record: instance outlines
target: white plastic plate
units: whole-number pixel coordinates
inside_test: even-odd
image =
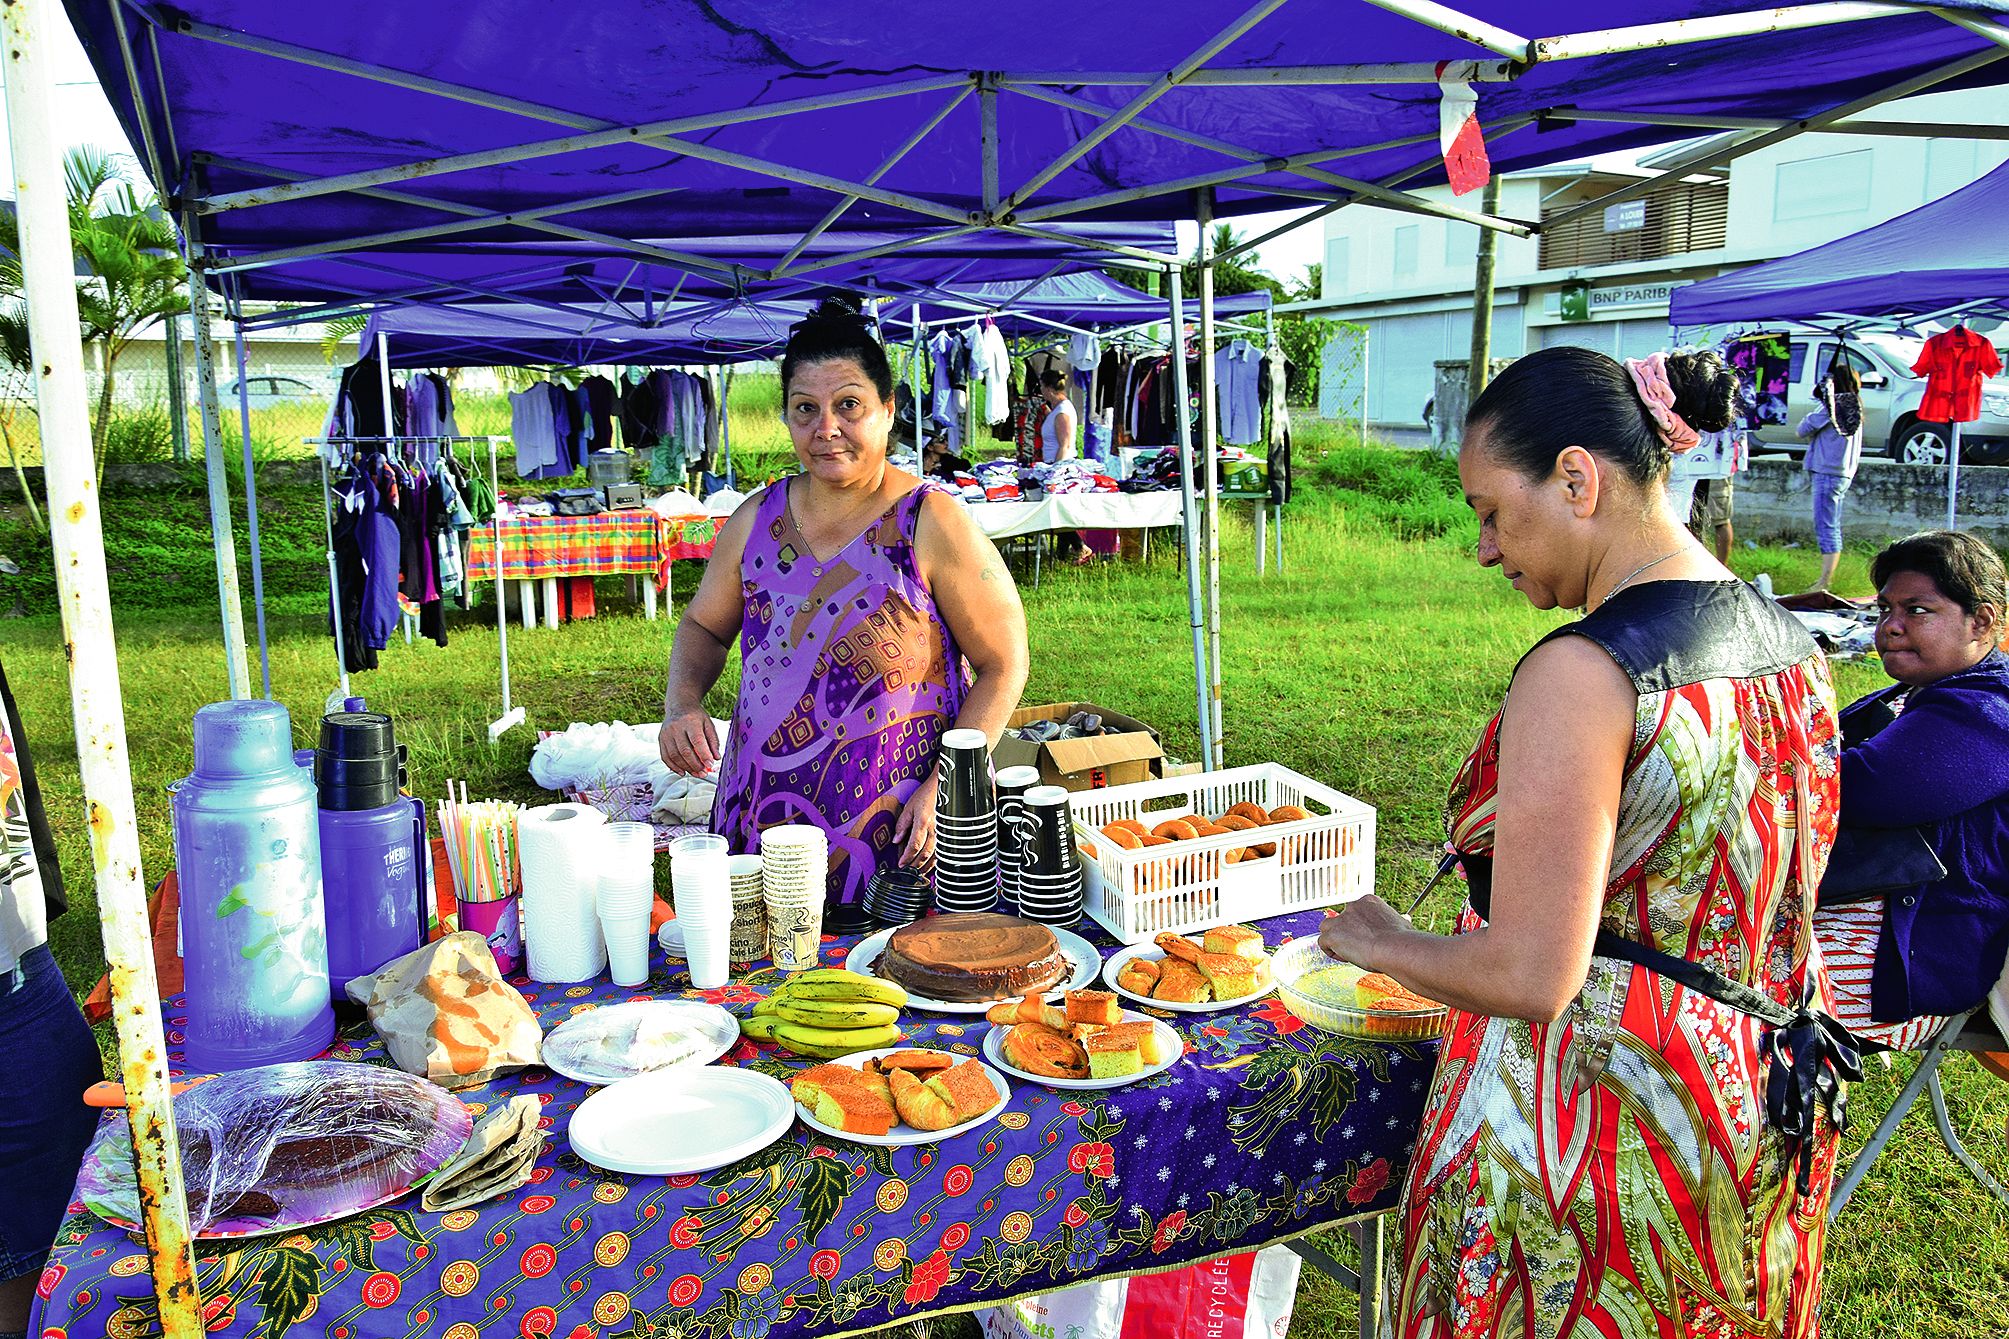
[[[998,1102],[982,1115],[944,1130],[926,1131],[898,1124],[886,1135],[876,1135],[847,1132],[825,1124],[790,1100],[791,1107],[810,1128],[833,1137],[864,1145],[883,1146],[900,1146],[930,1143],[948,1140],[982,1126],[1003,1110],[1009,1099],[1010,1087],[1008,1080],[993,1066],[986,1064],[984,1068],[999,1093]],[[904,1051],[927,1050],[932,1048],[899,1046],[851,1054],[829,1062],[862,1071],[865,1061]],[[970,1057],[954,1055],[953,1059],[959,1064]]]
[[[786,1087],[777,1079],[748,1069],[682,1066],[623,1080],[592,1094],[582,1102],[569,1123],[568,1137],[574,1152],[598,1168],[643,1175],[670,1175],[714,1170],[760,1150],[787,1133],[797,1109]]]
[[[1124,1022],[1151,1022],[1155,1026],[1160,1044],[1169,1058],[1158,1064],[1144,1066],[1138,1073],[1108,1078],[1073,1079],[1047,1076],[1018,1068],[1011,1063],[1004,1049],[1004,1038],[1011,1025],[992,1025],[983,1045],[983,1054],[986,1060],[1014,1077],[1058,1089],[1081,1090],[1097,1090],[1124,1087],[1168,1070],[1182,1058],[1184,1041],[1169,1024],[1126,1009],[1121,1016]]]
[[[1179,1013],[1210,1013],[1237,1006],[1262,997],[1274,988],[1266,957],[1262,963],[1261,983],[1256,991],[1230,1000],[1212,1000],[1195,1003],[1170,1002],[1139,995],[1118,985],[1116,980],[1126,964],[1135,959],[1161,961],[1167,954],[1154,944],[1131,945],[1115,953],[1104,966],[1102,976],[1109,989],[1125,999],[1148,1007]]]
[[[696,1001],[657,1000],[627,1002],[594,1008],[570,1018],[544,1038],[541,1062],[556,1074],[590,1085],[603,1086],[665,1068],[707,1064],[725,1054],[741,1034],[736,1018],[724,1008]],[[642,1043],[635,1048],[639,1028]]]

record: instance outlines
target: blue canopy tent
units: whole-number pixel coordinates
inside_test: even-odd
[[[758,303],[685,302],[661,309],[649,323],[637,323],[625,309],[608,305],[599,309],[500,304],[398,307],[377,311],[367,321],[361,343],[366,350],[384,339],[393,368],[429,368],[467,366],[638,366],[733,362],[776,356],[785,343],[788,326],[809,313],[810,302],[771,300]]]
[[[1070,13],[1065,44],[1010,8],[963,7],[951,22],[899,0],[616,0],[567,8],[533,0],[273,6],[260,0],[64,0],[68,14],[165,204],[181,218],[198,278],[191,290],[197,347],[232,692],[249,695],[208,346],[208,271],[233,262],[262,268],[453,238],[533,244],[556,237],[743,283],[728,262],[645,242],[777,233],[814,238],[842,221],[921,244],[990,232],[1050,240],[1055,223],[1195,218],[1202,224],[1201,337],[1214,321],[1206,223],[1299,201],[1307,219],[1362,201],[1527,236],[1538,227],[1405,193],[1446,179],[1437,147],[1444,79],[1473,88],[1496,172],[1653,143],[1701,129],[1735,132],[1562,217],[1642,195],[1695,167],[1849,119],[1851,133],[1958,135],[1958,128],[1880,125],[1859,119],[1871,106],[1922,90],[2001,83],[2009,29],[1992,11],[1883,0],[1747,8],[1732,0],[1640,0],[1614,28],[1611,5],[1582,0],[1261,0],[1229,13],[1201,0],[1120,0]],[[184,1215],[179,1212],[158,1015],[121,964],[145,958],[144,902],[119,751],[84,750],[86,793],[107,806],[95,845],[120,1024],[163,1327],[175,1339],[200,1335]],[[95,511],[79,416],[43,415],[64,606],[104,598]],[[54,17],[48,0],[19,0],[10,16],[7,98],[22,198],[62,192],[38,47]],[[69,267],[52,243],[25,265],[45,385],[83,392],[73,322],[58,321]],[[124,732],[119,708],[78,679],[79,734]],[[1177,256],[1114,242],[1098,249],[1166,270],[1173,325],[1183,312]],[[1218,651],[1198,699],[1205,756],[1220,759]],[[785,278],[876,258],[784,256],[756,278]],[[1211,470],[1208,475],[1208,626],[1194,638],[1219,644]],[[106,619],[74,648],[73,664],[115,663]],[[24,233],[61,236],[60,207],[24,210]],[[1203,431],[1212,435],[1213,389],[1202,385]]]
[[[2004,164],[1967,186],[1875,226],[1804,251],[1675,289],[1670,305],[1670,324],[1686,327],[1753,321],[1862,322],[1869,318],[1902,316],[1916,320],[1959,314],[2009,316],[2009,164]]]
[[[1875,226],[1804,251],[1676,289],[1670,304],[1670,324],[1686,327],[1742,322],[1795,321],[1848,327],[1881,318],[1950,319],[1979,315],[2009,317],[2009,163],[1965,187]],[[1951,424],[1947,460],[1947,528],[1957,526],[1961,425]]]

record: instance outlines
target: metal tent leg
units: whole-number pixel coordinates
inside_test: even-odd
[[[2009,1207],[2009,1192],[1980,1165],[1966,1148],[1952,1127],[1939,1076],[1936,1070],[1929,1078],[1927,1083],[1936,1124],[1941,1138],[1946,1147],[1967,1171],[2005,1207]]]
[[[1382,1297],[1384,1254],[1384,1214],[1346,1224],[1359,1249],[1361,1265],[1356,1272],[1304,1236],[1284,1244],[1310,1266],[1356,1294],[1358,1301],[1358,1332],[1362,1339],[1380,1339],[1384,1333]]]
[[[209,317],[209,296],[201,270],[191,263],[188,280],[198,398],[205,448],[205,464],[214,556],[217,570],[226,668],[233,699],[250,698],[246,644],[233,526],[229,501]],[[184,226],[192,262],[200,256],[192,226]]]

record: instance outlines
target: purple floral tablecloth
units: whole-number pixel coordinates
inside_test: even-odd
[[[952,1140],[886,1150],[824,1137],[800,1123],[762,1152],[706,1175],[651,1177],[601,1172],[570,1151],[566,1126],[590,1088],[535,1068],[462,1093],[476,1114],[521,1092],[538,1096],[550,1137],[531,1184],[473,1210],[426,1214],[415,1193],[380,1209],[289,1236],[197,1244],[207,1328],[226,1336],[436,1339],[759,1339],[771,1335],[838,1335],[1247,1249],[1393,1206],[1434,1064],[1434,1047],[1353,1041],[1303,1025],[1273,996],[1216,1014],[1163,1014],[1185,1039],[1186,1056],[1163,1074],[1115,1091],[1066,1092],[1018,1080],[996,1119]],[[108,1226],[73,1205],[41,1282],[32,1333],[50,1339],[159,1334],[146,1252],[136,1233]],[[701,998],[745,1014],[781,974],[767,968],[717,991],[693,991],[681,964],[657,961],[647,987],[518,983],[548,1030],[581,1010],[633,998]],[[912,1012],[911,1042],[975,1055],[989,1026],[983,1019]],[[785,1076],[809,1063],[744,1039],[722,1061]],[[330,1054],[360,1062],[387,1063],[372,1031],[348,1029]],[[1262,923],[1271,946],[1317,928],[1315,911]],[[829,939],[824,961],[839,962],[855,940]],[[171,1042],[181,1020],[179,997],[166,1002]],[[1115,942],[1086,924],[1081,931],[1108,952]]]

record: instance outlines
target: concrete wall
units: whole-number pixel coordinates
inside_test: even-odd
[[[1920,530],[1945,527],[1946,477],[1945,469],[1864,461],[1843,503],[1842,528],[1845,541],[1893,539]],[[1795,538],[1812,545],[1811,476],[1796,459],[1759,459],[1735,479],[1734,527],[1738,539]],[[2000,548],[2009,548],[2009,467],[1963,466],[1960,473],[1960,528],[1974,531]]]

